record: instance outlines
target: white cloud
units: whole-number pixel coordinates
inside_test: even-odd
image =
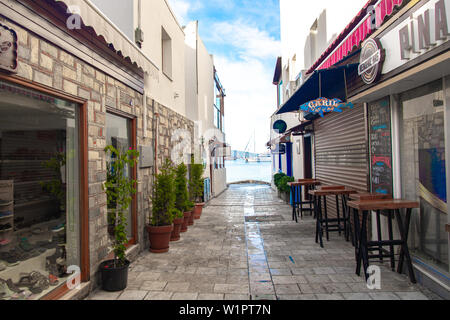
[[[262,31],[255,27],[247,24],[241,20],[239,20],[232,22],[222,22],[216,23],[212,26],[209,40],[218,43],[224,43],[233,46],[239,53],[244,61],[249,58],[254,57],[261,59],[276,57],[280,54],[280,42],[269,35],[266,31]]]
[[[202,4],[198,1],[180,0],[168,0],[169,4],[180,24],[184,25],[190,20],[189,17],[190,13],[199,9],[202,8]]]

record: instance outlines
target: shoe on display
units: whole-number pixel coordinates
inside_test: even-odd
[[[0,198],[0,207],[12,205],[14,202],[15,201],[7,200],[1,200]]]
[[[15,293],[16,292],[11,291],[7,284],[5,280],[1,279],[0,280],[0,295],[2,299],[9,299],[13,297]]]
[[[21,238],[19,246],[21,249],[27,252],[31,251],[33,248],[33,246],[31,245],[26,237],[22,238]]]
[[[10,290],[14,291],[12,292],[20,293],[24,291],[25,290],[21,289],[14,284],[12,280],[13,279],[8,279],[6,282]]]
[[[63,231],[65,228],[65,223],[62,223],[52,228],[52,232],[56,233],[59,232]]]
[[[50,274],[49,275],[49,283],[51,286],[55,286],[59,284],[59,279],[56,275]]]
[[[9,223],[1,225],[0,226],[0,231],[3,230],[7,230],[12,229],[12,225]]]
[[[1,240],[0,241],[0,246],[5,246],[11,243],[11,240],[7,239],[3,239]]]
[[[0,218],[12,216],[13,215],[11,211],[3,211],[5,212],[0,212]]]

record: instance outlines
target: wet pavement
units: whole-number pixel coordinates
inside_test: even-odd
[[[315,243],[315,221],[308,214],[297,224],[293,221],[291,207],[279,199],[269,186],[247,185],[233,185],[219,197],[211,201],[204,209],[201,219],[195,221],[195,225],[190,227],[187,233],[183,233],[180,241],[171,243],[169,252],[164,254],[142,253],[130,267],[128,285],[127,289],[121,292],[110,293],[98,290],[91,294],[87,299],[104,300],[288,300],[416,300],[438,299],[438,297],[419,285],[412,285],[406,276],[392,272],[388,267],[381,265],[381,289],[373,290],[368,289],[363,277],[358,277],[355,273],[354,247],[336,233],[331,233],[329,242],[325,241],[323,249]]]

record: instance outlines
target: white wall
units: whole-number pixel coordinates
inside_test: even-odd
[[[142,28],[145,39],[142,46],[142,50],[156,65],[159,69],[159,73],[157,77],[153,76],[148,77],[146,88],[147,94],[161,104],[186,117],[185,76],[185,36],[182,28],[165,0],[155,0],[147,1],[145,0],[141,2],[142,9],[141,14]],[[169,77],[162,72],[162,27],[172,39],[172,75]],[[135,23],[137,27],[137,21]]]

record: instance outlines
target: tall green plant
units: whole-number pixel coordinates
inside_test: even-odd
[[[190,173],[189,188],[190,200],[197,203],[202,202],[202,200],[204,189],[204,184],[203,175],[204,169],[202,164],[198,164],[192,163]]]
[[[174,214],[176,196],[175,193],[174,172],[171,161],[167,160],[161,169],[159,174],[157,174],[153,190],[153,194],[151,198],[152,202],[152,215],[150,224],[153,226],[170,226],[173,222],[173,212]]]
[[[111,160],[108,164],[108,169],[107,180],[103,187],[107,195],[107,205],[109,209],[108,218],[110,223],[115,222],[114,233],[114,242],[113,246],[115,259],[114,260],[115,266],[119,266],[124,265],[126,260],[125,253],[126,249],[125,245],[128,241],[126,230],[127,223],[127,219],[126,215],[132,202],[133,196],[136,192],[135,184],[138,182],[129,178],[126,174],[127,168],[132,168],[136,165],[139,152],[135,150],[129,150],[125,153],[116,149],[112,145],[105,147],[105,152],[110,155]]]
[[[188,204],[187,174],[187,168],[184,163],[180,163],[176,168],[175,173],[175,192],[176,198],[175,203],[175,207],[178,211],[177,214],[178,218],[183,218],[183,212],[185,212],[187,208]]]

